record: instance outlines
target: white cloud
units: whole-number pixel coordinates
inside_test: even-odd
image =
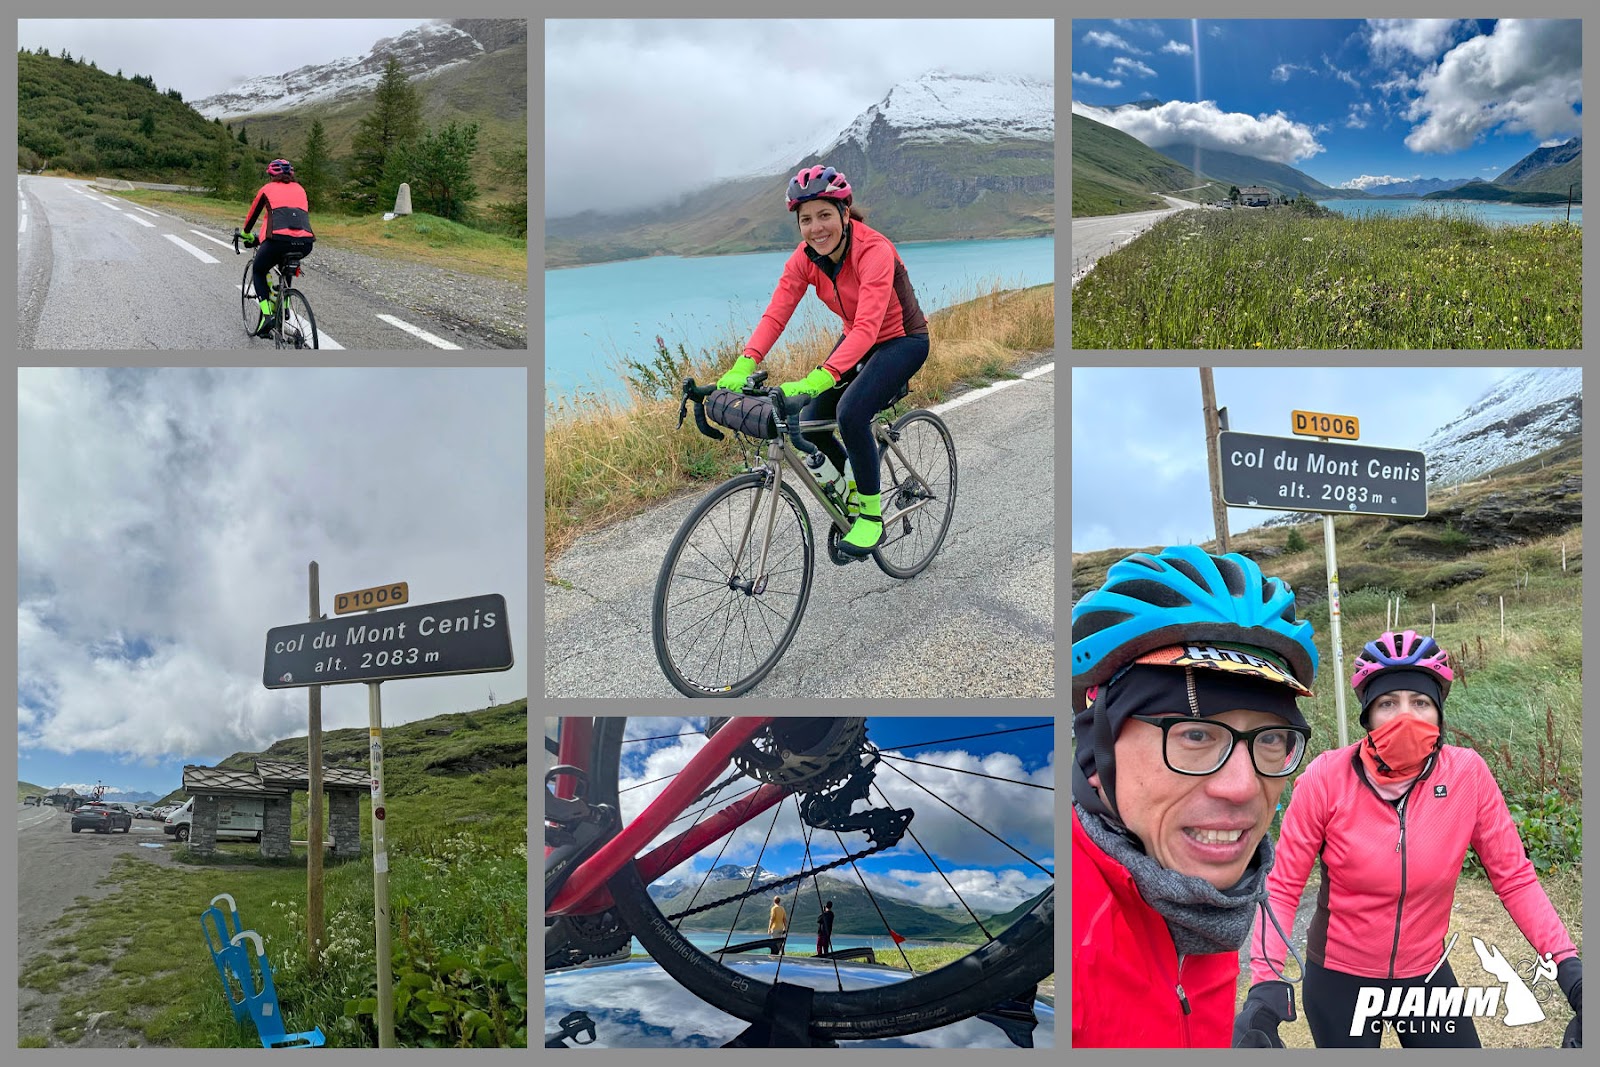
[[[1372,104],[1365,102],[1359,102],[1351,105],[1345,126],[1354,129],[1365,129],[1373,114]]]
[[[1123,83],[1118,79],[1104,79],[1085,72],[1073,71],[1072,76],[1073,81],[1108,88],[1119,88]]]
[[[1539,148],[1548,148],[1557,147],[1565,144],[1569,138],[1562,136],[1547,139],[1541,142]]]
[[[1406,139],[1407,146],[1416,152],[1450,152],[1464,150],[1489,131],[1531,134],[1542,139],[1576,132],[1582,127],[1576,107],[1582,100],[1581,20],[1502,20],[1489,35],[1475,37],[1448,51],[1437,64],[1421,72],[1416,79],[1417,98],[1409,103],[1404,117],[1418,122]]]
[[[881,873],[863,870],[864,880],[874,892],[906,898],[929,907],[957,905],[958,901],[951,888],[981,916],[1008,911],[1049,887],[1052,881],[1050,877],[1031,867],[1026,872],[1018,870],[957,869],[946,870],[944,874],[896,869]]]
[[[1368,48],[1379,62],[1384,62],[1405,56],[1431,61],[1447,49],[1454,40],[1459,26],[1464,20],[1452,19],[1368,19],[1367,24]]]
[[[1154,37],[1163,36],[1163,32],[1159,25],[1153,22],[1146,22],[1134,19],[1112,19],[1112,23],[1123,29],[1138,31]]]
[[[1121,50],[1137,55],[1149,55],[1148,51],[1138,48],[1116,34],[1103,31],[1090,31],[1083,36],[1082,41],[1086,43]]]
[[[1327,55],[1323,54],[1321,58],[1328,72],[1338,79],[1359,90],[1361,86],[1352,73],[1340,68],[1331,61]]]
[[[1155,77],[1157,72],[1140,61],[1125,57],[1117,57],[1112,64],[1113,73],[1145,77]]]
[[[1274,67],[1271,73],[1272,80],[1280,82],[1287,82],[1295,71],[1309,71],[1313,68],[1291,63],[1280,63]]]
[[[1174,100],[1153,108],[1104,109],[1073,101],[1072,111],[1121,130],[1152,147],[1195,143],[1204,148],[1236,152],[1289,165],[1324,151],[1311,126],[1291,120],[1281,112],[1257,115],[1221,111],[1213,101],[1186,102]]]
[[[1377,187],[1420,179],[1421,174],[1408,177],[1387,175],[1379,176],[1363,175],[1340,184],[1339,188],[1367,190]]]
[[[1192,48],[1190,44],[1179,42],[1175,40],[1168,40],[1159,51],[1166,53],[1170,53],[1180,55],[1188,55],[1192,54]]]
[[[1224,35],[1224,31],[1220,25],[1213,24],[1207,28],[1208,35],[1214,38],[1219,38]]]

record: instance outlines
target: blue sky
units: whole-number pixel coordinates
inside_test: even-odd
[[[903,763],[897,767],[1049,869],[1054,867],[1054,793],[1013,783],[1017,780],[1054,786],[1054,738],[1052,718],[992,717],[870,717],[867,739],[884,750],[899,745],[991,734],[903,752],[904,756],[948,768],[977,771],[1014,781],[995,781],[960,771]],[[900,776],[880,766],[874,782],[896,807],[912,807],[916,813],[910,827],[969,904],[993,912],[1005,911],[1050,885],[1050,878],[999,845]],[[761,866],[779,875],[793,874],[804,866],[802,826],[791,799],[784,804],[774,824],[771,810],[736,830],[720,860],[715,846],[669,873],[668,878],[699,879],[712,863],[750,865],[760,857]],[[649,718],[629,720],[627,738],[643,738],[689,731],[685,736],[624,742],[620,783],[623,789],[679,771],[705,743],[703,718]],[[932,904],[955,904],[955,898],[908,833],[899,846],[859,862],[869,886]],[[665,781],[621,793],[624,818],[632,818],[665,788]],[[831,835],[817,834],[812,841],[812,863],[825,863],[842,855]],[[843,835],[851,852],[868,847],[864,833]],[[753,783],[743,779],[721,795],[728,800]],[[689,825],[686,820],[654,842],[666,841]],[[853,878],[847,866],[832,873]],[[1041,727],[1001,735],[1017,727]],[[874,791],[871,806],[883,804]],[[773,835],[762,851],[769,825]]]
[[[494,592],[506,595],[516,665],[508,672],[394,681],[382,686],[384,725],[483,707],[527,694],[527,383],[524,369],[143,369],[25,368],[18,372],[18,779],[47,787],[66,785],[163,794],[179,787],[184,763],[206,764],[307,732],[306,690],[262,688],[266,630],[307,618],[307,563],[320,563],[322,608],[331,614],[335,593],[407,580],[414,605]],[[365,685],[323,687],[324,729],[367,726]]]
[[[1201,543],[1214,536],[1206,465],[1199,376],[1197,368],[1081,367],[1072,371],[1072,552]],[[1424,368],[1295,367],[1291,368],[1215,368],[1214,376],[1217,404],[1228,409],[1231,430],[1290,438],[1290,411],[1297,409],[1359,417],[1362,445],[1412,450],[1480,399],[1513,369],[1480,367]],[[1254,528],[1273,514],[1259,509],[1230,508],[1230,531]],[[1160,433],[1137,431],[1160,426]]]
[[[1265,158],[1295,167],[1328,185],[1380,189],[1384,178],[1476,178],[1491,180],[1542,144],[1558,143],[1581,132],[1581,23],[1575,20],[1455,19],[1407,20],[1079,20],[1072,21],[1072,110],[1114,126],[1157,148],[1179,140]],[[1165,103],[1158,109],[1108,112],[1126,103],[1153,98]]]

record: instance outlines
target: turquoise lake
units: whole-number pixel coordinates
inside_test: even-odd
[[[660,334],[674,351],[684,341],[691,352],[724,338],[747,339],[766,307],[790,251],[710,257],[660,257],[545,271],[545,380],[547,401],[583,392],[623,396],[621,363],[624,358],[648,359],[654,352],[654,338]],[[1055,266],[1054,237],[1012,240],[913,242],[896,244],[925,313],[969,299],[994,284],[1010,289],[1053,282]],[[837,330],[840,321],[810,294],[790,322],[785,339],[810,322]]]
[[[1559,222],[1567,219],[1567,208],[1564,203],[1556,207],[1486,203],[1477,201],[1404,199],[1359,200],[1336,199],[1316,201],[1321,205],[1342,214],[1360,216],[1372,214],[1401,215],[1416,213],[1463,213],[1474,216],[1491,225],[1521,225],[1539,222]],[[1582,225],[1581,204],[1572,204],[1571,220],[1574,225]]]

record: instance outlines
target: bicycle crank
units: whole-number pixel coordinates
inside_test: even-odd
[[[870,556],[856,557],[844,553],[840,547],[842,536],[837,526],[830,526],[827,538],[827,550],[830,561],[839,566],[846,566],[852,563],[864,561],[871,558]]]

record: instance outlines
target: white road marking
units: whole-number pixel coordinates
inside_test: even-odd
[[[343,346],[334,340],[319,326],[317,331],[318,341],[318,350],[345,350]],[[243,283],[233,286],[243,294]],[[293,318],[293,313],[291,309],[291,315]]]
[[[140,211],[153,217],[163,217],[158,213],[131,203],[129,206],[136,210]]]
[[[165,238],[177,245],[204,263],[213,264],[218,264],[220,261],[173,234],[162,234]]]
[[[196,229],[191,228],[189,232],[215,243],[225,248],[231,249],[232,245],[231,241],[223,241],[211,235]]]
[[[27,219],[26,215],[19,215],[19,227],[18,232],[21,233],[26,231]]]
[[[398,318],[387,314],[377,314],[378,319],[403,330],[441,349],[454,350],[460,350],[460,346],[449,342]]]
[[[1025,373],[1019,379],[1008,379],[996,382],[987,387],[964,394],[951,400],[935,406],[929,410],[937,413],[943,413],[1003,389],[1016,385],[1025,380],[1031,380],[1054,371],[1054,363],[1052,362]]]
[[[95,202],[107,207],[112,210],[120,212],[120,208],[110,202],[96,199]]]
[[[155,228],[155,224],[147,221],[135,215],[125,215],[125,218],[147,228]]]

